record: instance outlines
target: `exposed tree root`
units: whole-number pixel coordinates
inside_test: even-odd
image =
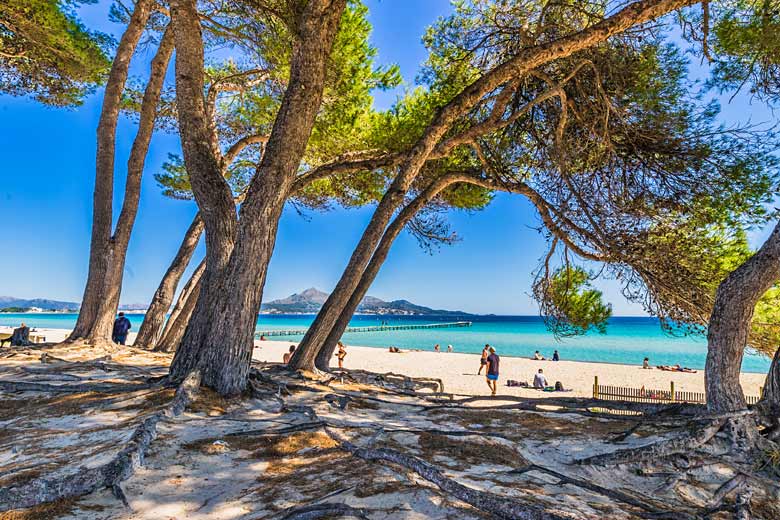
[[[325,503],[289,508],[276,517],[277,520],[315,520],[325,518],[335,518],[333,517],[366,519],[368,518],[363,510],[354,508],[348,505],[341,503]]]
[[[695,432],[679,435],[673,438],[634,448],[625,449],[576,460],[577,464],[608,465],[615,465],[629,463],[640,463],[656,462],[662,458],[677,454],[689,453],[705,444],[717,434],[726,422],[725,418],[712,422]]]
[[[41,383],[18,381],[0,381],[0,390],[16,392],[23,392],[27,391],[40,392],[65,393],[79,393],[90,392],[111,394],[132,392],[136,391],[149,389],[159,385],[159,383],[122,384],[106,383],[66,384],[57,385]]]
[[[553,470],[534,464],[529,464],[528,466],[511,471],[512,474],[520,474],[535,471],[547,474],[559,480],[559,484],[568,484],[595,492],[614,500],[619,501],[643,510],[653,515],[653,518],[666,518],[678,520],[692,519],[696,517],[681,511],[671,511],[662,507],[661,505],[642,500],[620,491],[608,489],[584,480],[577,479],[557,472]]]
[[[180,384],[172,401],[166,408],[148,417],[136,428],[127,444],[109,463],[93,468],[83,468],[66,476],[54,478],[38,478],[21,484],[0,488],[0,511],[32,507],[47,502],[85,495],[106,487],[112,489],[115,495],[127,505],[127,500],[121,488],[121,483],[130,477],[143,462],[144,456],[157,432],[157,424],[163,419],[178,416],[192,399],[200,383],[200,372],[193,372]]]
[[[445,476],[434,466],[414,456],[404,454],[395,450],[384,448],[377,449],[367,448],[361,448],[351,443],[338,433],[326,427],[325,431],[342,449],[363,460],[386,462],[398,465],[419,475],[426,480],[436,485],[447,494],[480,510],[493,514],[499,518],[519,520],[565,520],[573,517],[547,512],[541,507],[525,503],[484,490],[480,490],[467,487]]]

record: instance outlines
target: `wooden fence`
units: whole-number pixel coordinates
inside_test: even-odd
[[[670,388],[667,390],[622,387],[618,386],[602,385],[598,384],[598,376],[594,377],[593,394],[593,398],[608,401],[655,402],[676,402],[706,404],[706,394],[700,392],[676,391],[674,382],[670,382]],[[747,403],[751,405],[756,404],[759,400],[761,396],[745,396]],[[760,394],[763,394],[763,387],[760,387]]]

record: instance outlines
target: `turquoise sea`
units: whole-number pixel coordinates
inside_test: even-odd
[[[345,334],[343,340],[348,344],[386,348],[391,345],[406,349],[418,349],[431,350],[437,342],[445,351],[447,344],[452,344],[456,352],[479,353],[486,342],[494,346],[504,356],[530,357],[536,349],[548,358],[556,348],[562,359],[627,364],[640,364],[646,355],[652,364],[678,364],[698,369],[704,368],[706,353],[706,338],[699,336],[677,337],[664,333],[655,317],[615,317],[610,319],[606,334],[590,333],[584,336],[557,340],[547,331],[541,318],[536,316],[356,316],[350,322],[355,327],[380,325],[384,321],[391,325],[434,323],[438,322],[471,321],[472,327]],[[72,329],[76,320],[76,314],[37,314],[0,314],[0,325],[16,326],[23,321],[32,327]],[[256,330],[290,329],[306,329],[314,319],[314,315],[259,315]],[[743,371],[765,373],[769,370],[770,359],[749,351],[743,361]],[[144,316],[130,314],[129,318],[133,326],[132,330],[136,332]],[[274,340],[299,341],[302,335],[269,338]]]

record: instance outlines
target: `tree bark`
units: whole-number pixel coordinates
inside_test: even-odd
[[[757,407],[760,414],[760,421],[769,428],[768,434],[771,440],[780,440],[780,349],[778,349],[773,357],[765,382],[763,393]]]
[[[219,194],[203,189],[208,182],[216,183],[218,161],[209,153],[207,124],[203,96],[203,47],[198,16],[194,0],[178,0],[171,3],[177,45],[177,102],[185,163],[190,176],[196,200],[204,215],[207,241],[207,267],[202,280],[202,287],[194,312],[171,367],[171,375],[175,378],[183,377],[197,366],[203,370],[203,383],[223,395],[236,394],[245,390],[253,346],[253,336],[268,264],[274,247],[279,218],[294,181],[321,103],[328,59],[345,5],[345,0],[310,0],[300,14],[299,39],[294,42],[288,86],[262,158],[240,211],[240,221],[236,224],[232,198],[230,204],[233,219],[228,218],[225,211],[217,211],[214,219],[207,212],[221,202]],[[211,239],[226,223],[231,224],[227,236],[228,247],[215,246]],[[220,185],[226,185],[219,174]]]
[[[201,236],[204,226],[200,215],[196,215],[186,233],[178,251],[162,279],[152,299],[133,345],[140,348],[152,348],[161,337],[165,321],[165,316],[171,306],[175,292],[183,274],[190,262]]]
[[[608,18],[586,29],[540,45],[529,47],[510,60],[499,65],[465,88],[439,111],[401,164],[399,173],[381,200],[350,259],[345,271],[362,273],[369,261],[395,211],[400,207],[407,192],[426,161],[454,122],[474,106],[487,94],[495,90],[508,81],[515,79],[544,64],[568,56],[602,42],[631,27],[657,18],[671,11],[697,2],[691,0],[643,0],[632,3]],[[292,369],[310,369],[312,361],[308,355],[314,350],[319,350],[326,341],[343,309],[359,282],[360,276],[350,276],[341,278],[302,340],[290,363]]]
[[[155,348],[156,351],[171,352],[175,352],[183,337],[187,326],[191,318],[201,290],[202,282],[201,280],[206,266],[205,260],[203,260],[196,269],[190,279],[181,292],[179,298],[166,323],[165,327]]]
[[[749,259],[732,272],[718,287],[708,330],[708,351],[705,370],[705,380],[708,408],[715,412],[725,412],[741,410],[747,407],[739,379],[744,350],[748,342],[752,316],[757,302],[761,297],[780,277],[780,223],[778,223],[762,247]]]
[[[93,223],[90,254],[89,272],[78,320],[69,340],[82,339],[95,342],[108,342],[111,338],[112,324],[118,306],[127,247],[138,209],[141,179],[150,141],[153,133],[159,99],[173,48],[172,33],[166,30],[151,64],[151,72],[141,105],[138,130],[128,159],[125,194],[116,229],[112,237],[113,201],[113,188],[116,130],[122,95],[126,81],[130,62],[150,15],[153,4],[152,0],[138,0],[127,28],[121,39],[107,82],[99,125],[97,130],[98,140],[96,166],[96,181],[93,202]]]
[[[431,183],[423,192],[405,206],[388,227],[372,256],[370,261],[363,274],[345,271],[341,277],[350,277],[359,276],[359,280],[354,291],[342,309],[324,343],[318,349],[312,342],[307,346],[303,345],[298,349],[307,348],[317,352],[302,352],[300,356],[302,368],[310,369],[313,358],[314,364],[320,370],[327,371],[335,349],[357,308],[375,279],[387,257],[394,241],[405,227],[421,209],[437,196],[442,190],[454,183],[468,181],[470,177],[457,174],[444,176]]]

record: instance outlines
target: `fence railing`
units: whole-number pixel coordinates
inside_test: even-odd
[[[593,392],[593,398],[608,401],[655,402],[680,402],[687,403],[706,404],[706,394],[701,392],[677,391],[676,392],[674,382],[670,382],[670,388],[666,390],[639,388],[635,388],[606,385],[599,385],[597,375],[594,379]],[[757,403],[760,399],[760,395],[756,396],[748,395],[746,398],[747,403],[751,405]],[[763,394],[763,387],[761,387],[759,393]]]

